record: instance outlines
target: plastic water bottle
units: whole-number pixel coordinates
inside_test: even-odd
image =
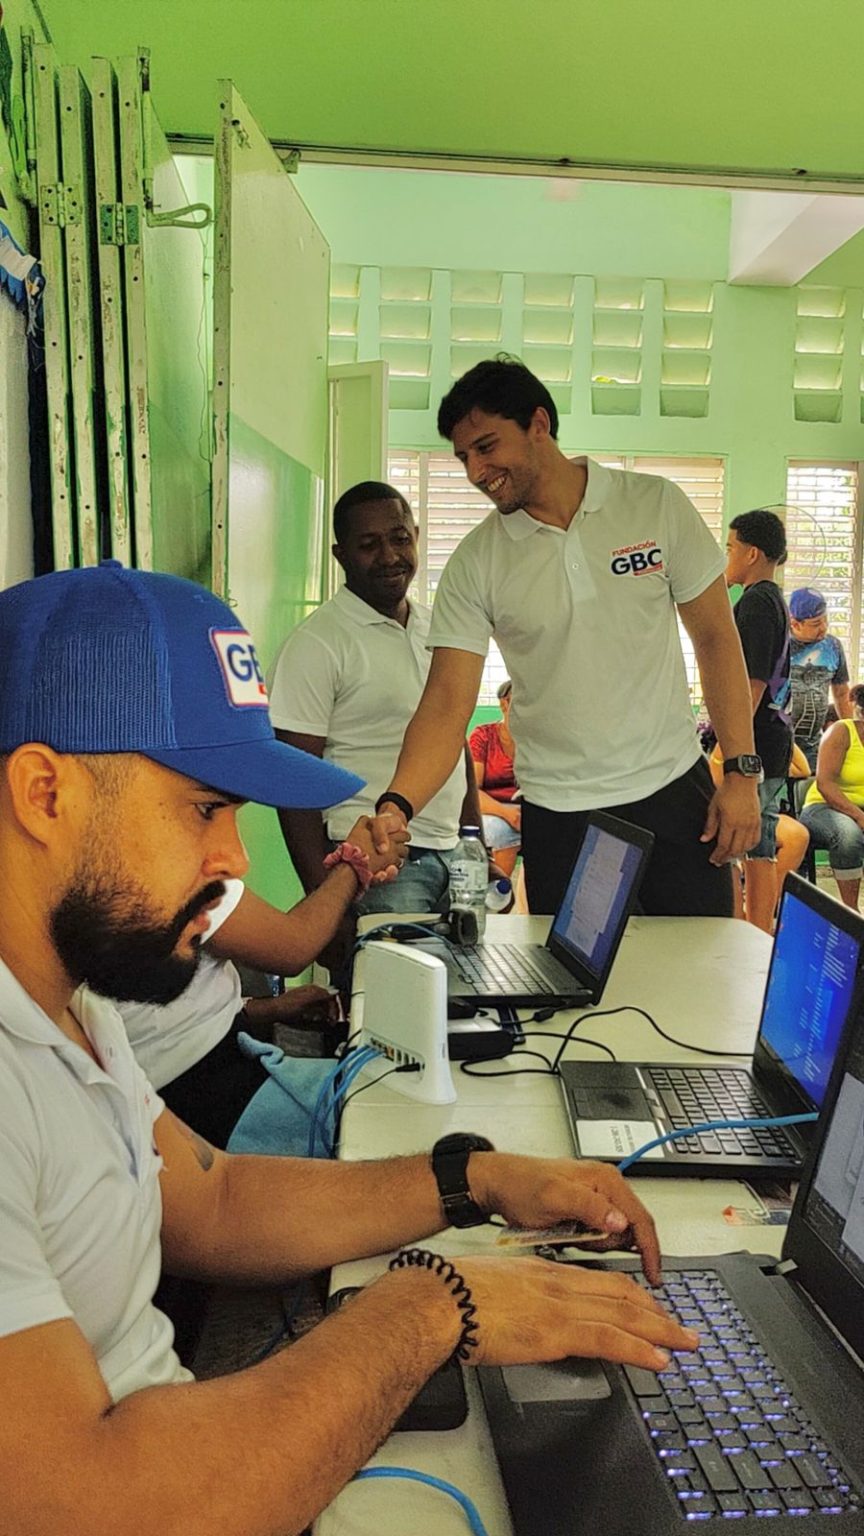
[[[459,842],[454,850],[449,867],[449,894],[451,915],[463,911],[472,911],[476,923],[478,940],[482,938],[485,930],[488,875],[487,855],[480,836],[480,828],[467,826],[462,828]]]
[[[512,882],[507,876],[502,876],[488,883],[485,899],[486,912],[501,913],[510,905],[513,898]]]

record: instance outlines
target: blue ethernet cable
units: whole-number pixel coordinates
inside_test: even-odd
[[[335,1109],[338,1100],[365,1064],[381,1054],[371,1046],[365,1046],[340,1059],[321,1086],[310,1120],[308,1147],[308,1155],[314,1156],[315,1139],[317,1134],[325,1141],[324,1128],[319,1123],[319,1118],[326,1114],[328,1109]],[[332,1100],[329,1106],[325,1106],[327,1095],[332,1091]],[[324,1142],[328,1155],[332,1155],[332,1148]],[[340,1076],[342,1080],[337,1087],[336,1083]]]
[[[333,1090],[333,1108],[341,1092],[343,1093],[363,1064],[381,1054],[371,1046],[362,1047],[338,1061],[322,1083],[311,1115],[307,1148],[307,1154],[310,1158],[315,1155],[315,1142],[319,1129],[318,1122],[329,1091]],[[334,1083],[341,1073],[344,1080],[339,1090],[335,1090]],[[323,1127],[320,1132],[323,1140]]]
[[[619,1172],[625,1172],[648,1152],[670,1141],[695,1135],[726,1129],[752,1129],[769,1128],[817,1121],[818,1112],[766,1118],[737,1119],[719,1120],[700,1123],[672,1130],[645,1143],[619,1162],[617,1166]]]
[[[375,1467],[360,1470],[355,1476],[355,1480],[361,1480],[377,1478],[404,1478],[426,1484],[431,1487],[450,1496],[460,1505],[466,1517],[472,1536],[488,1536],[488,1532],[473,1501],[464,1492],[445,1480],[410,1468],[400,1467]]]

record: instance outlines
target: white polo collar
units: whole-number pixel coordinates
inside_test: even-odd
[[[379,624],[392,625],[400,629],[404,628],[398,621],[379,612],[343,585],[337,591],[332,600],[343,612],[348,617],[359,626],[369,626]],[[408,598],[409,625],[413,615],[413,607],[410,598]]]
[[[0,1030],[24,1042],[41,1046],[54,1051],[82,1082],[110,1081],[111,1077],[79,1046],[66,1035],[33,999],[7,966],[0,960]],[[103,1051],[105,1043],[105,1011],[112,1006],[103,1000],[96,1000],[83,985],[77,989],[70,1002],[70,1008],[97,1051]],[[115,1013],[118,1025],[122,1029],[120,1017]]]
[[[586,466],[587,478],[584,496],[579,509],[580,515],[600,510],[608,495],[611,482],[611,474],[608,468],[582,455],[569,460],[573,464]],[[555,529],[533,517],[523,509],[518,510],[505,516],[499,513],[498,520],[512,539],[518,542],[539,531],[562,533],[569,530]]]

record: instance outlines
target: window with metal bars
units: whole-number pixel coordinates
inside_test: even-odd
[[[403,450],[390,452],[389,473],[391,483],[402,491],[417,516],[420,532],[420,556],[416,589],[421,600],[432,602],[443,566],[463,536],[490,512],[490,501],[467,480],[461,466],[446,452]],[[724,483],[724,459],[711,457],[687,458],[597,454],[592,456],[607,466],[664,476],[679,485],[694,503],[718,542],[722,531]],[[497,687],[507,674],[503,660],[493,641],[484,671],[478,703],[495,704]],[[682,644],[694,708],[701,704],[701,689],[692,645],[682,628]]]
[[[857,462],[813,462],[795,459],[788,462],[785,518],[788,554],[782,577],[786,598],[798,587],[809,586],[818,589],[826,598],[830,629],[843,643],[853,681],[857,678],[861,655],[862,555],[862,476]]]

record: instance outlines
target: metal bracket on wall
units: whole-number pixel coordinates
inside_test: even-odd
[[[207,228],[213,221],[213,212],[209,205],[201,203],[182,206],[174,210],[158,211],[154,207],[151,178],[145,177],[143,181],[145,218],[149,227],[163,227],[167,226],[200,230]],[[200,214],[200,218],[193,217]]]
[[[117,203],[99,205],[99,244],[121,246],[136,245],[140,243],[140,209],[134,204],[127,205]]]
[[[41,211],[46,223],[61,228],[82,223],[80,191],[76,184],[66,184],[61,182],[40,186],[39,193]]]

